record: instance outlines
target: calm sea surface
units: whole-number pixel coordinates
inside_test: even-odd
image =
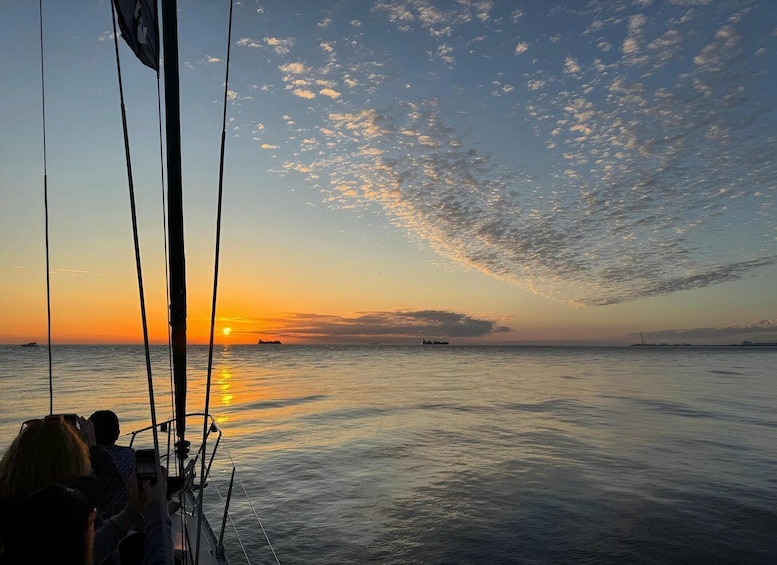
[[[777,563],[777,348],[542,348],[441,346],[227,346],[215,352],[211,410],[225,432],[224,463],[217,463],[209,500],[225,492],[230,455],[251,502],[235,501],[231,509],[251,563],[272,563],[272,556],[251,512],[253,506],[283,564],[746,563]],[[113,409],[121,416],[123,432],[150,422],[142,346],[56,346],[54,350],[54,412],[77,412],[87,416],[97,409]],[[48,413],[47,350],[0,346],[0,451],[6,448],[24,419]],[[160,420],[170,415],[169,376],[166,348],[154,348],[155,392]],[[190,411],[201,411],[208,350],[195,346],[190,352]],[[233,563],[246,561],[238,549]]]

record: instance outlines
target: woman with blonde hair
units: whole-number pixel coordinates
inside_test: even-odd
[[[88,447],[81,438],[74,426],[66,422],[62,416],[48,416],[41,419],[30,420],[22,424],[22,429],[0,459],[0,554],[3,553],[5,539],[9,522],[27,497],[33,493],[51,485],[59,483],[65,484],[90,474],[91,466]]]
[[[95,507],[101,505],[115,478],[122,487],[123,480],[104,449],[95,443],[93,424],[86,419],[74,416],[74,421],[80,428],[80,435],[75,426],[60,416],[48,416],[42,419],[31,420],[24,423],[21,431],[8,448],[0,461],[0,562],[4,556],[4,543],[13,516],[20,516],[31,502],[56,502],[45,497],[40,500],[29,497],[53,485],[59,485],[68,488],[91,474],[93,466],[96,472],[94,482],[97,492],[92,493]],[[83,554],[89,563],[101,563],[109,557],[132,526],[141,520],[146,510],[150,534],[146,543],[148,555],[144,562],[172,564],[173,560],[169,517],[163,514],[160,509],[165,498],[165,482],[160,484],[155,491],[147,480],[142,485],[134,475],[130,483],[129,501],[121,512],[105,521],[95,531],[91,523],[86,524],[94,534],[90,539],[89,549]],[[21,538],[17,535],[8,548],[18,552]],[[79,530],[76,537],[80,540],[83,532]]]
[[[0,502],[3,506],[16,504],[32,493],[44,487],[58,483],[65,484],[81,476],[89,475],[91,468],[89,449],[72,425],[65,422],[62,416],[54,416],[25,422],[20,433],[13,441],[0,460]]]

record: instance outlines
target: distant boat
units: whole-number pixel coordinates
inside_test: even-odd
[[[278,345],[282,344],[282,342],[278,340],[264,340],[260,339],[258,342],[259,345]]]
[[[425,345],[449,345],[449,342],[445,341],[437,341],[422,339],[422,344]]]
[[[34,342],[29,342],[21,345],[21,347],[26,347],[24,348],[33,347],[38,347],[38,346],[37,342],[32,341]]]

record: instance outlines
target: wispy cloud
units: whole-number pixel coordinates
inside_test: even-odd
[[[521,55],[529,50],[529,46],[528,43],[524,42],[520,42],[515,46],[514,53],[516,55]]]
[[[242,47],[259,48],[263,45],[259,42],[247,37],[243,37],[237,41],[237,45]]]
[[[65,274],[73,276],[77,276],[90,274],[90,271],[86,270],[79,269],[57,268],[53,268],[51,271],[52,274]]]

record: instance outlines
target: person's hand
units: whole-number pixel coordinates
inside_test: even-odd
[[[129,505],[138,511],[142,511],[145,506],[145,496],[143,488],[139,483],[139,480],[135,471],[134,466],[128,480],[129,484]]]
[[[86,445],[90,448],[96,445],[94,426],[93,422],[83,417],[79,416],[77,419],[78,424],[77,429],[79,435]]]
[[[155,493],[159,500],[166,500],[167,490],[168,469],[164,466],[161,466],[160,479],[154,487]]]
[[[141,511],[160,500],[164,500],[166,494],[167,472],[166,468],[161,466],[161,480],[157,481],[156,485],[152,486],[150,480],[140,481],[134,469],[129,479],[129,504],[139,511]]]

